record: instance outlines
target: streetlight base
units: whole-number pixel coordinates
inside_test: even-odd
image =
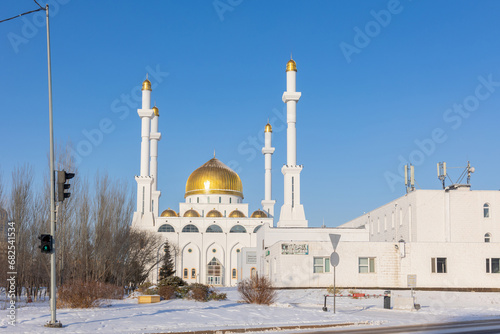
[[[55,323],[47,322],[44,326],[44,327],[55,328],[62,328],[63,326],[61,322],[57,321]]]

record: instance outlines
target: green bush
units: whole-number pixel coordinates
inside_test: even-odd
[[[210,300],[220,301],[228,299],[227,298],[227,294],[225,293],[219,292],[215,290],[211,290],[210,292],[209,299]]]
[[[184,299],[189,297],[190,289],[190,287],[188,286],[179,286],[181,287],[177,287],[175,291],[177,298],[179,298]]]
[[[177,276],[170,276],[166,278],[161,280],[158,285],[161,286],[171,286],[175,287],[186,286],[189,284],[181,278]]]

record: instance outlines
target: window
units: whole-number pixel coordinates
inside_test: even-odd
[[[232,199],[230,197],[229,199],[229,203],[232,203]]]
[[[188,277],[188,269],[186,268],[184,268],[183,273],[184,279],[187,279]]]
[[[434,273],[446,273],[447,271],[446,265],[447,259],[445,258],[432,258],[431,261],[431,272]]]
[[[384,231],[387,231],[387,217],[385,214],[384,219]]]
[[[164,224],[159,227],[158,232],[168,232],[170,233],[175,232],[174,228],[169,224]]]
[[[185,226],[182,230],[182,232],[187,233],[197,233],[199,232],[198,228],[194,225],[193,224],[189,224]]]
[[[223,233],[223,232],[220,226],[214,224],[207,227],[206,232],[207,233]]]
[[[396,228],[395,227],[395,213],[393,212],[392,211],[391,224],[392,229]]]
[[[207,197],[207,203],[210,203],[210,197]]]
[[[484,241],[485,243],[489,243],[491,238],[491,234],[490,233],[486,233],[484,236]]]
[[[255,227],[253,231],[253,233],[256,233],[262,226],[263,225],[259,225]]]
[[[221,197],[219,197],[219,203],[221,203]]]
[[[402,226],[403,224],[403,219],[402,208],[400,208],[399,219],[399,225]]]
[[[483,207],[483,217],[485,218],[489,218],[490,216],[490,211],[489,204],[487,203],[485,203]]]
[[[191,273],[191,278],[194,279],[196,278],[196,269],[194,268],[192,268]]]
[[[257,274],[256,268],[254,267],[252,267],[251,270],[251,277],[254,278]]]
[[[197,197],[197,203],[199,203],[199,197]]]
[[[500,273],[500,258],[493,258],[489,259],[490,258],[486,259],[486,273]]]
[[[325,273],[330,272],[330,259],[326,257],[314,257],[313,261],[313,273]]]
[[[361,273],[375,273],[375,258],[371,257],[372,258],[366,257],[360,257],[359,260],[359,268],[358,272]]]
[[[246,229],[242,226],[240,225],[236,225],[234,226],[230,229],[230,233],[246,233]]]
[[[232,277],[233,279],[237,279],[237,271],[234,267],[232,270]]]
[[[377,218],[377,233],[380,233],[380,218]]]

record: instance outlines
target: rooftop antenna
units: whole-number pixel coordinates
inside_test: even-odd
[[[324,222],[324,218],[323,216],[323,221],[322,228],[326,228],[326,226]]]
[[[406,193],[408,193],[415,190],[415,183],[414,170],[414,166],[411,164],[407,165],[405,165],[405,179]]]
[[[443,189],[455,189],[461,187],[469,187],[470,189],[471,174],[475,172],[475,168],[470,165],[470,161],[467,161],[467,166],[463,167],[447,167],[445,162],[441,162],[437,164],[438,172],[438,179],[440,179],[442,183]],[[456,182],[454,182],[447,172],[447,169],[458,169],[464,169],[458,178]],[[446,177],[451,181],[451,185],[447,187],[445,183]],[[467,178],[466,184],[461,183],[466,176]]]
[[[214,159],[216,157],[216,153],[214,148]]]

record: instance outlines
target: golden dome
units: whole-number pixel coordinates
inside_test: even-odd
[[[244,218],[245,216],[242,212],[237,209],[233,211],[229,214],[230,219],[231,218]]]
[[[265,132],[272,132],[272,127],[268,122],[265,127]]]
[[[286,70],[287,72],[289,71],[293,71],[297,72],[296,62],[292,59],[290,59],[287,64],[286,66]]]
[[[187,211],[186,211],[183,216],[184,217],[200,217],[200,215],[196,210],[192,209],[191,209]]]
[[[154,113],[155,116],[159,116],[159,109],[155,106],[151,109],[153,109]]]
[[[214,209],[210,211],[209,211],[206,216],[207,217],[223,217],[221,213],[218,210]]]
[[[232,170],[223,163],[214,157],[203,165],[194,171],[189,177],[186,184],[186,188],[185,197],[200,194],[221,194],[234,195],[243,198],[242,183],[240,178],[237,173]]]
[[[263,211],[259,209],[257,210],[252,213],[251,218],[266,218],[268,217],[266,213],[266,212]]]
[[[147,79],[143,82],[142,86],[142,90],[147,90],[151,91],[152,90],[151,87],[151,82]]]
[[[169,207],[168,209],[163,211],[160,216],[163,217],[178,217],[178,215],[175,211],[170,209]]]

